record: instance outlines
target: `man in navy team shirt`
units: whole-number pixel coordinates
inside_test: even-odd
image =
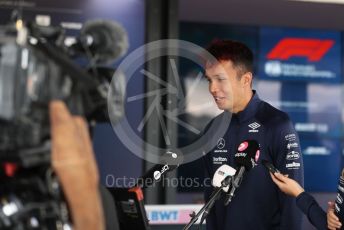
[[[213,119],[210,124],[219,122],[225,116],[232,116],[227,132],[211,144],[215,147],[203,157],[205,165],[206,178],[212,178],[217,168],[223,164],[227,164],[234,168],[238,168],[234,161],[234,156],[240,143],[248,139],[257,141],[260,146],[260,155],[257,161],[257,166],[245,173],[240,187],[235,191],[235,195],[228,206],[224,205],[225,196],[218,200],[207,218],[207,230],[264,230],[275,229],[296,230],[301,229],[302,214],[297,207],[294,199],[283,194],[272,181],[268,171],[261,163],[262,160],[267,160],[272,163],[284,174],[288,174],[293,179],[303,186],[303,165],[298,136],[287,114],[273,107],[259,98],[257,93],[252,89],[253,69],[253,55],[250,49],[242,43],[228,40],[215,40],[206,50],[219,61],[215,63],[207,59],[205,63],[205,74],[209,84],[209,90],[219,109],[225,111]],[[205,199],[208,200],[213,190],[211,186],[205,188]],[[209,135],[209,143],[216,134],[212,133],[206,128],[203,135]]]

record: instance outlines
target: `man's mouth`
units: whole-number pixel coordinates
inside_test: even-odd
[[[226,97],[214,97],[215,101],[217,102],[222,100]]]

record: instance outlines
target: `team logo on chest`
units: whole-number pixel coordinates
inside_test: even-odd
[[[227,163],[228,159],[225,157],[213,157],[213,164],[223,165],[221,164],[226,163]]]
[[[225,146],[225,142],[224,138],[220,138],[217,143],[217,148],[219,149],[223,149]]]
[[[249,124],[248,127],[251,128],[248,132],[250,133],[254,132],[255,133],[260,131],[258,129],[261,125],[256,122],[252,122],[254,123]]]
[[[226,143],[224,138],[220,138],[220,140],[219,138],[216,145],[216,149],[213,151],[216,153],[227,153],[227,149],[225,149],[225,147]]]

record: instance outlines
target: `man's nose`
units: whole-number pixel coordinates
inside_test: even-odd
[[[212,82],[213,83],[209,83],[209,90],[211,94],[213,94],[217,92],[218,91],[218,87],[216,83]]]

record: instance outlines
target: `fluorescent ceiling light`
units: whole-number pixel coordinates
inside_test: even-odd
[[[337,4],[344,4],[344,0],[290,0],[293,1],[307,2],[322,3]]]

